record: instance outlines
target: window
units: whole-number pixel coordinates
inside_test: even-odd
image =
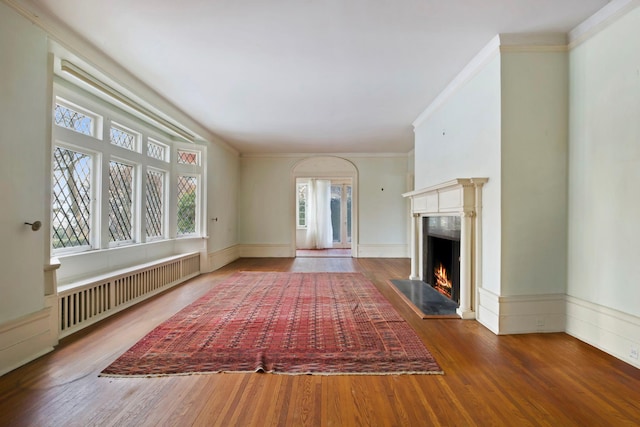
[[[148,170],[146,182],[146,238],[153,239],[161,238],[165,234],[164,229],[164,200],[165,172],[157,170]]]
[[[116,124],[112,124],[110,130],[110,141],[113,145],[127,149],[133,151],[138,151],[138,145],[139,135],[132,131],[126,130],[122,127]]]
[[[306,219],[307,209],[308,187],[307,183],[297,183],[297,228],[307,228],[307,223]]]
[[[71,107],[72,104],[62,99],[58,99],[55,106],[54,113],[54,123],[58,126],[72,130],[79,133],[91,136],[95,136],[96,132],[95,128],[96,124],[95,115],[78,107]]]
[[[194,151],[178,149],[177,153],[178,157],[178,164],[193,165],[199,165],[199,158],[198,153]]]
[[[169,160],[168,155],[169,151],[166,145],[153,140],[149,139],[147,143],[147,156],[154,159],[161,160],[166,162]]]
[[[89,248],[92,242],[90,237],[92,213],[91,205],[92,185],[92,156],[81,152],[62,147],[56,147],[53,153],[52,180],[53,185],[52,198],[52,249],[79,248]]]
[[[109,165],[109,206],[108,215],[109,225],[108,229],[110,242],[130,242],[134,240],[133,219],[133,207],[134,197],[133,192],[134,166],[116,161],[111,161]]]
[[[177,232],[178,236],[182,236],[196,233],[197,193],[197,178],[194,176],[179,176],[177,186],[177,201],[178,205],[177,216]]]
[[[52,183],[52,254],[63,254],[156,241],[169,238],[198,236],[203,230],[201,224],[203,168],[201,164],[205,147],[173,141],[166,133],[108,104],[94,100],[80,89],[54,84],[55,107],[53,112]]]

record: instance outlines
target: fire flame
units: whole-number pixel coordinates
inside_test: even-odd
[[[447,297],[451,298],[452,294],[452,282],[448,277],[448,273],[445,268],[441,263],[435,270],[434,273],[436,280],[435,286],[434,286],[436,290]]]

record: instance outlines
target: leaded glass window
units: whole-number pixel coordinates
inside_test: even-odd
[[[109,162],[109,208],[108,212],[109,224],[109,242],[116,242],[131,241],[133,237],[133,183],[134,167],[130,165],[114,161]]]
[[[163,216],[164,197],[165,173],[160,171],[152,170],[148,170],[146,184],[146,234],[148,238],[156,238],[164,236],[164,214]]]
[[[56,146],[53,153],[52,200],[52,248],[57,249],[86,246],[90,246],[91,202],[92,156],[66,148]]]
[[[177,160],[178,164],[193,165],[199,165],[199,153],[194,151],[184,150],[177,150]]]
[[[196,219],[197,197],[197,177],[193,176],[179,176],[177,186],[177,201],[178,205],[177,218],[177,233],[179,236],[183,235],[194,234],[196,231]]]
[[[65,128],[87,135],[93,136],[94,132],[94,118],[86,114],[60,103],[56,103],[54,111],[54,123],[59,126]]]
[[[153,141],[149,140],[147,143],[147,156],[158,160],[167,161],[168,148],[166,145]]]
[[[133,151],[137,151],[137,147],[138,135],[132,132],[125,130],[118,126],[112,125],[110,129],[110,142],[114,145]]]

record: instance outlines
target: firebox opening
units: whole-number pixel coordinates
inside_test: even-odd
[[[439,217],[425,217],[423,226],[424,234],[424,264],[425,268],[423,280],[443,295],[457,303],[460,302],[460,216],[441,216]]]

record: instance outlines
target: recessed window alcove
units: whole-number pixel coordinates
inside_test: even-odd
[[[481,275],[481,225],[482,187],[489,180],[485,178],[462,178],[407,193],[403,195],[411,200],[411,212],[412,216],[410,249],[411,253],[411,280],[421,280],[431,285],[437,290],[458,303],[457,314],[464,319],[475,319],[477,298],[476,294]]]

